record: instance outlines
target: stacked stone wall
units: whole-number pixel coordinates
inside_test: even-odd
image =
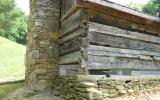
[[[58,60],[58,54],[59,48],[58,50],[58,45],[57,40],[58,42],[59,16],[59,0],[30,0],[30,21],[28,38],[27,43],[26,63],[26,85],[29,87],[35,88],[36,89],[41,88],[45,88],[50,87],[53,85],[52,82],[57,74],[58,72],[57,64]]]
[[[69,77],[57,77],[55,82],[54,89],[54,90],[58,91],[56,95],[57,96],[58,96],[65,99],[66,100],[105,100],[122,96],[126,95],[139,93],[142,92],[150,92],[160,87],[160,80],[116,80],[112,79],[108,80],[103,80],[95,81],[94,79],[90,78],[88,78],[85,76],[72,77],[68,76]],[[61,83],[63,84],[60,84]]]

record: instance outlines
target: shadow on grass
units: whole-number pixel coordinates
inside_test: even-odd
[[[6,96],[7,98],[7,95],[15,91],[15,90],[24,86],[24,82],[19,82],[21,83],[10,84],[4,85],[0,85],[0,100],[3,100]]]

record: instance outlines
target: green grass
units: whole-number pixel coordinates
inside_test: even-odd
[[[3,81],[14,80],[24,78],[24,71],[25,73],[24,69],[25,69],[24,65],[25,49],[26,49],[25,46],[18,44],[12,41],[6,39],[2,37],[0,37],[0,82]]]
[[[18,83],[14,84],[2,85],[0,85],[0,100],[2,100],[6,97],[8,96],[6,95],[10,95],[9,94],[14,92],[15,90],[24,86],[24,83]]]

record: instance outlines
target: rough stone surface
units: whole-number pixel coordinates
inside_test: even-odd
[[[58,42],[57,44],[58,35],[59,11],[59,0],[30,0],[30,21],[28,38],[27,43],[26,62],[26,85],[31,88],[36,90],[41,89],[39,90],[47,88],[52,87],[53,84],[52,83],[58,71],[57,72],[58,52]],[[43,82],[43,86],[42,84]]]

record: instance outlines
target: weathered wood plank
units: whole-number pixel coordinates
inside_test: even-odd
[[[60,46],[60,55],[63,55],[73,52],[80,50],[81,44],[82,44],[82,40],[81,37],[77,37],[73,39],[72,40],[61,45]]]
[[[160,54],[160,52],[143,51],[139,50],[125,49],[120,48],[106,47],[101,46],[89,45],[88,50],[88,54],[90,55],[105,56],[121,57],[133,58],[151,60],[158,60],[159,62],[160,60],[160,59],[159,60],[157,59],[160,58]]]
[[[80,62],[81,52],[79,51],[74,52],[69,54],[63,55],[65,56],[60,56],[60,59],[59,64],[62,65],[68,64],[79,63]]]
[[[80,66],[81,65],[76,64],[72,64],[70,65],[60,65],[59,68],[59,74],[62,76],[69,76],[73,75],[78,74]]]
[[[128,38],[139,40],[143,41],[156,43],[160,43],[160,37],[155,36],[146,34],[145,33],[141,33],[127,30],[121,29],[120,28],[107,25],[100,24],[98,23],[90,22],[89,25],[89,31],[92,32],[96,32],[105,34],[110,35],[123,37]]]
[[[155,51],[159,52],[160,50],[160,45],[152,43],[145,42],[137,40],[124,38],[123,37],[119,37],[111,35],[107,35],[99,33],[94,32],[90,32],[89,35],[89,40],[90,44],[94,44],[108,46],[122,48],[131,49],[140,50],[151,51]]]
[[[90,16],[90,21],[93,22],[99,23],[107,25],[111,25],[113,26],[120,27],[120,28],[129,30],[138,31],[140,32],[149,34],[158,36],[159,35],[160,35],[159,33],[160,29],[159,29],[156,27],[151,26],[142,24],[135,23],[124,19],[122,19],[118,17],[113,16],[109,14],[106,15],[106,14],[95,11],[89,9],[88,12],[91,17]]]
[[[113,7],[109,6],[104,6],[103,4],[99,4],[94,2],[91,2],[87,0],[89,2],[78,0],[77,1],[79,2],[77,2],[80,7],[87,8],[90,10],[94,11],[93,17],[94,16],[99,15],[99,13],[103,14],[105,16],[103,16],[108,22],[110,19],[107,20],[108,16],[105,15],[109,15],[115,18],[116,19],[114,22],[118,20],[123,20],[130,22],[132,25],[134,24],[136,25],[135,27],[133,26],[133,29],[144,30],[149,32],[149,33],[151,32],[153,34],[159,34],[160,28],[159,30],[160,23],[159,19],[156,18],[151,16],[149,16],[153,18],[147,18],[143,16],[144,17],[137,15],[131,14],[130,12],[126,12],[121,9],[117,9]],[[123,7],[118,5],[118,6],[123,8]],[[148,15],[142,14],[146,16]],[[104,0],[103,2],[105,2]],[[144,29],[141,29],[142,28]]]
[[[74,31],[78,28],[79,30],[82,19],[81,14],[81,10],[77,10],[77,11],[70,16],[70,17],[65,20],[61,22],[61,28],[60,33],[61,31],[60,38],[68,34],[73,32]]]
[[[89,69],[131,69],[146,70],[153,70],[160,69],[160,61],[151,61],[145,60],[135,59],[123,58],[111,57],[107,57],[93,56],[89,55],[88,58],[88,62],[87,64]]]
[[[81,33],[79,28],[78,30],[65,36],[60,39],[59,43],[62,44],[71,40],[74,38],[79,37]]]
[[[75,7],[75,0],[66,0],[68,1],[65,0],[61,0],[61,17],[63,17],[74,5]]]

